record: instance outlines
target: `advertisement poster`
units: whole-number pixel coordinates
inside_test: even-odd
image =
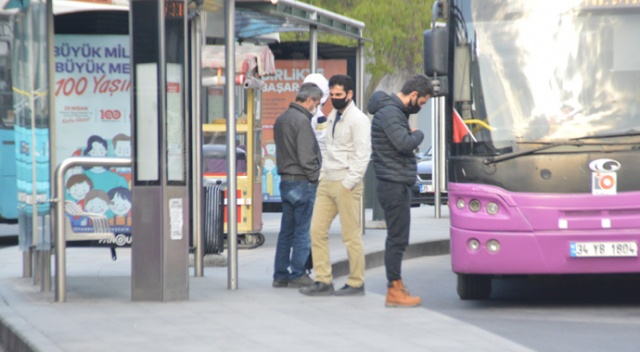
[[[167,175],[169,181],[179,181],[186,182],[185,161],[184,138],[185,134],[183,122],[183,95],[181,91],[182,81],[182,65],[173,63],[167,63],[166,101],[167,111],[167,124],[166,128],[167,140]]]
[[[56,35],[54,52],[55,60],[55,83],[56,154],[58,162],[73,156],[106,157],[131,157],[130,66],[129,37],[121,35]],[[131,173],[130,168],[79,167],[69,171],[65,177],[66,201],[75,202],[84,213],[101,214],[108,218],[112,231],[117,235],[116,242],[119,246],[131,240],[123,235],[130,235],[132,223]],[[74,232],[93,232],[91,220],[83,215],[68,215]]]
[[[305,77],[310,74],[309,60],[276,60],[276,74],[265,78],[265,84],[262,94],[262,139],[263,143],[262,150],[262,193],[264,202],[280,202],[279,183],[280,178],[277,173],[276,158],[276,149],[273,136],[273,126],[277,117],[286,110],[291,102],[295,102],[295,96]],[[347,62],[344,58],[339,60],[318,60],[318,73],[323,74],[328,80],[333,74],[347,74]],[[331,112],[332,108],[330,100],[323,107],[323,112],[327,115]]]

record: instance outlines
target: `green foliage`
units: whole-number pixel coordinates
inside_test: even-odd
[[[400,70],[405,70],[409,72],[418,72],[422,70],[423,56],[423,31],[429,28],[431,19],[431,11],[434,0],[306,0],[309,4],[361,21],[365,23],[364,37],[371,39],[373,43],[367,43],[367,72],[372,75],[372,81],[377,81],[388,74],[393,74]],[[342,37],[320,33],[319,41],[352,46],[357,44],[352,40]],[[282,41],[293,40],[308,40],[308,33],[286,33],[281,36]]]

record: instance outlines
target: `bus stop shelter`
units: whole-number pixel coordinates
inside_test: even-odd
[[[190,40],[188,47],[191,60],[200,61],[202,46],[209,38],[204,38],[202,28],[203,14],[224,12],[224,42],[226,49],[227,69],[225,73],[227,81],[235,79],[234,58],[235,44],[266,34],[293,31],[310,33],[310,72],[317,72],[317,49],[319,32],[334,34],[354,40],[357,44],[356,100],[360,108],[364,109],[364,45],[367,39],[363,37],[364,23],[317,7],[293,0],[198,0],[191,2],[184,0],[164,0],[162,5],[170,5],[171,16],[182,16],[189,21],[190,33],[184,33]],[[43,68],[40,72],[53,72],[53,6],[65,6],[73,9],[76,4],[85,3],[106,10],[117,7],[133,8],[130,0],[48,0],[40,2],[29,2],[17,0],[9,0],[4,8],[20,9],[35,26],[24,30],[35,34],[31,40],[37,39],[42,54],[32,58],[30,63]],[[190,180],[192,209],[191,226],[193,237],[201,243],[202,237],[201,203],[202,171],[200,163],[202,127],[200,121],[201,77],[200,62],[191,62],[190,76],[187,82],[192,93],[189,101],[193,139],[185,143],[192,149],[191,158],[194,177]],[[237,260],[236,226],[229,226],[229,289],[236,289]],[[52,99],[52,75],[44,74],[30,80],[35,84],[28,90],[35,92],[48,86],[49,92],[46,99],[39,99],[39,104],[47,106],[39,111],[51,113]],[[232,90],[226,90],[224,102],[229,136],[235,136],[235,123],[234,98]],[[227,154],[230,183],[227,191],[233,195],[236,191],[235,152]],[[202,274],[201,244],[196,246],[196,276]],[[49,162],[49,177],[52,181],[58,161],[53,154]],[[230,197],[228,204],[230,218],[235,218],[236,198]],[[235,138],[228,138],[227,151],[236,150]]]
[[[345,37],[357,41],[357,74],[355,78],[356,92],[356,101],[360,109],[364,111],[364,46],[367,39],[363,37],[364,23],[308,4],[293,0],[239,0],[231,1],[205,0],[202,4],[201,10],[212,12],[224,11],[224,42],[226,48],[226,82],[235,80],[233,65],[234,50],[236,42],[240,42],[271,33],[290,32],[309,32],[310,49],[309,58],[311,72],[317,72],[318,33],[323,32]],[[229,256],[228,260],[229,276],[228,286],[231,290],[237,288],[237,250],[236,246],[237,228],[229,226],[228,230]],[[228,88],[225,93],[225,111],[227,115],[227,133],[232,137],[235,133],[235,112],[231,111],[235,105],[234,96]],[[229,177],[228,190],[229,194],[235,194],[236,186],[235,153],[227,152]],[[232,197],[228,199],[229,218],[235,218],[236,200]],[[202,275],[202,257],[196,250],[196,276]],[[198,223],[196,219],[202,202],[194,195],[194,222]],[[201,31],[196,30],[191,33],[196,44],[202,42]],[[229,138],[227,142],[227,151],[235,151],[235,138]],[[193,189],[201,189],[201,179],[193,179]],[[201,146],[193,144],[194,158],[200,158],[196,153],[201,150]],[[200,72],[195,72],[191,82],[200,82]],[[201,97],[200,90],[201,86],[193,87],[195,97]],[[202,234],[194,233],[194,237],[201,242]],[[193,102],[195,110],[202,106],[197,102]],[[192,29],[200,28],[196,21]],[[194,135],[201,135],[202,131],[194,131]],[[202,20],[197,15],[192,21]],[[196,226],[193,231],[201,231]],[[197,51],[198,44],[192,47]]]

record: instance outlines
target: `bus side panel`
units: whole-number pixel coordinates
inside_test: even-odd
[[[13,129],[2,129],[0,132],[0,216],[0,222],[13,222],[17,221],[17,197],[16,174],[15,149],[15,142]]]

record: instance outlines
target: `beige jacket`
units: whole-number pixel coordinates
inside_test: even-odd
[[[371,156],[371,124],[369,118],[351,101],[341,116],[340,120],[336,123],[337,110],[333,110],[328,116],[326,136],[326,151],[322,161],[321,178],[328,181],[342,181],[342,185],[350,190],[363,179]]]

